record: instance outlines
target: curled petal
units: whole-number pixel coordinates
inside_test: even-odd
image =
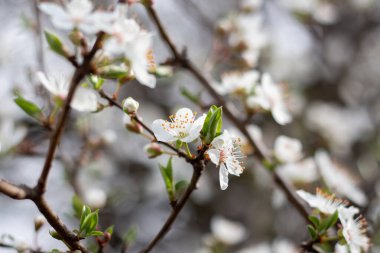
[[[219,174],[220,184],[221,190],[223,190],[227,189],[228,185],[228,171],[225,165],[223,163],[220,167]]]
[[[215,165],[219,165],[220,155],[220,151],[217,149],[210,149],[205,152],[208,154],[208,155],[210,159]]]

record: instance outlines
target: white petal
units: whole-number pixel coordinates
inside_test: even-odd
[[[214,164],[218,166],[219,165],[220,155],[220,151],[217,149],[210,149],[205,152],[208,154],[208,155],[210,159]]]
[[[48,91],[54,95],[60,95],[58,90],[56,86],[55,84],[54,86],[54,82],[53,80],[49,80],[47,76],[42,72],[38,71],[40,72],[37,72],[37,77],[41,83]]]
[[[171,132],[169,129],[165,128],[167,122],[161,119],[157,119],[159,120],[155,120],[152,124],[152,129],[156,137],[159,141],[170,142],[175,141],[176,139],[174,135],[176,133]]]
[[[178,118],[182,118],[184,119],[186,117],[190,119],[194,117],[193,112],[191,109],[187,108],[186,109],[185,107],[180,109],[176,112],[175,117]]]
[[[201,129],[202,129],[206,116],[205,114],[204,114],[193,123],[190,127],[190,129],[188,133],[189,135],[182,139],[182,141],[188,143],[193,141],[199,137]]]
[[[97,98],[96,94],[92,90],[82,87],[78,87],[71,102],[71,107],[79,111],[84,112],[92,112],[97,110],[98,103],[97,102]]]
[[[223,190],[227,189],[228,185],[228,172],[226,167],[223,163],[220,167],[219,174],[220,184],[221,190]]]
[[[145,66],[140,65],[136,63],[132,63],[132,66],[133,72],[137,80],[142,84],[150,88],[155,88],[156,84],[156,77],[148,72]]]
[[[285,125],[291,122],[292,121],[292,117],[285,106],[283,105],[276,105],[278,106],[274,106],[271,111],[272,113],[272,115],[276,122],[281,125]]]

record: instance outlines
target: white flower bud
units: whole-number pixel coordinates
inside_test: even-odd
[[[107,195],[102,189],[96,188],[91,188],[93,189],[88,189],[86,193],[85,191],[85,197],[86,201],[90,207],[95,208],[101,208],[105,206],[107,199]]]
[[[139,103],[131,97],[128,97],[128,98],[124,100],[123,105],[123,110],[129,114],[131,113],[135,113],[137,111],[139,107]]]

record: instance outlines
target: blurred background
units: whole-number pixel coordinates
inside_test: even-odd
[[[329,150],[333,157],[346,166],[368,198],[368,204],[362,205],[362,211],[370,222],[370,232],[374,246],[372,252],[380,252],[379,213],[380,189],[379,178],[380,140],[379,135],[380,113],[380,2],[376,0],[269,0],[261,1],[195,0],[156,0],[154,6],[177,47],[185,49],[189,58],[218,86],[223,72],[254,69],[270,73],[274,79],[287,87],[287,101],[294,119],[292,123],[284,127],[276,124],[267,116],[259,115],[250,120],[262,129],[265,144],[271,150],[275,138],[281,134],[300,139],[303,145],[305,157],[313,157],[315,151],[321,148]],[[137,231],[137,237],[129,252],[137,252],[156,234],[171,210],[158,164],[166,164],[168,155],[149,160],[143,150],[147,140],[126,130],[124,114],[112,107],[99,113],[89,114],[73,112],[54,163],[46,195],[48,201],[69,227],[75,228],[79,222],[72,216],[71,198],[77,193],[88,205],[100,209],[100,225],[103,229],[115,224],[115,232],[109,252],[120,252],[127,231]],[[201,252],[297,252],[297,245],[308,239],[304,221],[275,186],[269,174],[248,156],[245,171],[240,177],[232,177],[227,191],[220,191],[217,169],[212,165],[207,168],[196,191],[167,236],[157,247],[155,252],[180,253]],[[35,72],[39,70],[70,76],[73,72],[71,65],[50,51],[40,35],[39,27],[60,34],[63,39],[65,34],[54,28],[48,17],[38,12],[36,0],[0,0],[0,100],[0,141],[2,148],[0,159],[0,177],[15,183],[34,185],[39,175],[47,148],[49,133],[28,117],[14,104],[13,98],[16,91],[46,107],[47,102],[37,84]],[[212,104],[212,100],[197,82],[183,70],[169,77],[160,78],[154,90],[131,81],[122,88],[119,99],[131,96],[140,102],[139,114],[148,125],[156,118],[165,118],[181,107],[188,106],[201,114],[202,110],[181,95],[181,88],[200,93],[204,104]],[[64,250],[65,246],[50,236],[46,224],[36,237],[33,220],[40,214],[32,202],[12,200],[0,195],[0,239],[13,241],[23,247],[40,246],[45,252],[54,248]],[[131,5],[129,12],[143,27],[154,33],[154,55],[156,63],[164,62],[170,55],[141,5]],[[193,168],[179,159],[174,159],[174,178],[189,180]],[[315,187],[322,184],[318,181],[294,185],[314,192]],[[107,9],[115,2],[97,0],[96,8]],[[111,93],[116,84],[110,82],[105,85]],[[233,100],[243,115],[244,107],[237,101]],[[231,128],[228,120],[224,120],[224,128]],[[0,252],[14,252],[0,247]],[[243,46],[240,41],[251,41]]]

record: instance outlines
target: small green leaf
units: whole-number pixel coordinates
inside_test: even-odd
[[[188,185],[188,182],[186,180],[182,180],[178,182],[175,185],[175,192],[178,193],[182,192]]]
[[[67,56],[67,53],[59,37],[54,34],[47,31],[45,31],[45,36],[48,43],[52,51],[53,51],[56,53],[65,57]]]
[[[338,219],[338,213],[337,211],[333,214],[323,219],[320,223],[318,229],[321,231],[325,231],[327,230],[334,225],[335,225]]]
[[[307,228],[310,235],[313,240],[314,240],[318,237],[318,233],[313,226],[309,225],[308,224]]]
[[[315,216],[310,216],[308,217],[310,221],[311,221],[314,226],[314,227],[318,227],[320,223],[319,218]]]
[[[119,66],[114,65],[110,65],[108,66],[107,66],[100,68],[99,69],[100,76],[103,78],[110,79],[120,79],[128,76],[129,74],[129,70]]]
[[[54,230],[49,230],[49,234],[54,238],[58,240],[62,240],[62,237]]]
[[[159,165],[161,173],[163,177],[166,188],[170,202],[175,200],[175,191],[173,183],[173,176],[172,161],[172,157],[170,157],[167,163],[166,167],[161,165]]]
[[[222,126],[222,107],[217,107],[215,105],[211,106],[206,116],[206,118],[203,126],[201,132],[201,137],[204,142],[204,143],[209,144],[211,143],[213,139],[221,134]]]
[[[75,217],[80,218],[81,216],[84,204],[82,200],[76,195],[75,194],[72,198],[72,206],[74,213]]]
[[[124,235],[123,238],[123,242],[130,246],[136,241],[138,230],[137,232],[137,228],[136,226],[132,226]]]
[[[95,210],[97,211],[91,213],[84,219],[83,226],[83,231],[85,236],[89,236],[95,229],[97,225],[98,221],[98,210]]]
[[[84,232],[85,226],[85,221],[87,217],[91,214],[91,210],[90,207],[84,205],[82,209],[82,212],[80,220],[80,227],[79,232],[80,234],[83,230]]]
[[[17,105],[26,113],[30,116],[37,119],[41,115],[42,109],[40,109],[37,105],[32,102],[27,100],[21,96],[19,94],[14,100]]]
[[[104,231],[110,234],[111,236],[113,233],[114,229],[114,225],[112,225],[110,226]]]
[[[88,79],[89,81],[92,85],[95,90],[100,90],[102,88],[104,81],[104,79],[98,76],[94,75],[92,75],[92,74],[88,76]]]
[[[89,236],[102,236],[103,234],[103,232],[99,231],[93,231],[88,234],[86,235]]]

